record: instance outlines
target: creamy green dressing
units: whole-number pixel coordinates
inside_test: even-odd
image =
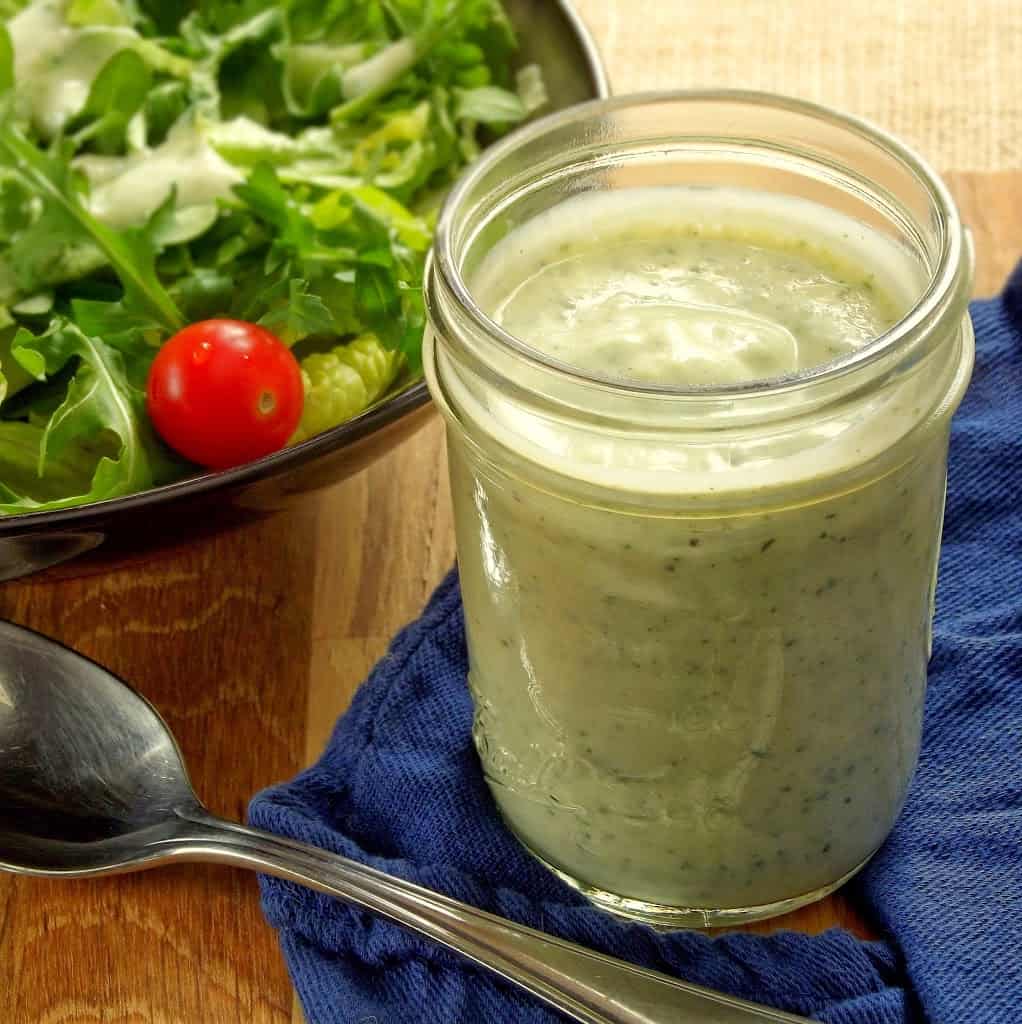
[[[47,137],[55,136],[70,118],[82,109],[94,80],[106,62],[118,51],[138,41],[138,35],[131,28],[111,26],[71,27],[64,21],[63,12],[66,4],[60,0],[36,0],[8,21],[7,26],[14,52],[14,69],[19,97],[39,130]]]
[[[209,227],[216,215],[216,200],[230,197],[232,187],[243,180],[243,175],[221,156],[207,138],[207,127],[190,115],[175,125],[161,145],[141,148],[124,156],[82,156],[72,163],[90,179],[90,211],[101,220],[115,227],[136,226],[145,222],[174,191],[176,196],[175,223],[164,243],[185,241]],[[64,0],[35,0],[6,23],[13,47],[18,103],[44,137],[54,137],[82,110],[95,79],[113,55],[143,42],[132,28],[113,26],[70,26],[66,21]]]
[[[819,445],[803,462],[782,463],[731,443],[667,454],[656,443],[624,449],[599,432],[509,411],[499,388],[475,405],[452,374],[443,378],[457,406],[479,416],[485,431],[574,485],[529,483],[529,474],[497,472],[468,445],[451,444],[450,459],[476,716],[475,737],[488,779],[505,818],[530,847],[573,880],[592,890],[659,907],[758,909],[824,889],[857,868],[883,841],[901,806],[917,755],[944,487],[945,431],[930,431],[896,470],[864,483],[832,486],[811,502],[776,467],[801,465],[808,479],[848,470],[890,441],[919,406],[910,392],[869,424],[819,426]],[[916,281],[905,257],[866,228],[807,204],[787,206],[758,194],[658,189],[577,197],[532,220],[497,244],[469,281],[483,309],[528,346],[594,375],[673,385],[730,384],[804,371],[867,345],[907,309]],[[623,501],[637,481],[659,496],[656,511]],[[736,487],[728,510],[714,513],[714,495]],[[600,391],[593,390],[591,416],[600,413]],[[691,513],[693,496],[705,499],[703,512]]]
[[[879,335],[898,318],[896,306],[861,269],[841,265],[832,254],[802,242],[768,236],[743,238],[669,221],[598,240],[573,238],[560,244],[553,253],[526,249],[514,264],[513,277],[523,282],[493,307],[493,317],[512,334],[560,360],[597,374],[662,384],[691,385],[731,384],[791,374],[834,360]]]
[[[807,215],[804,207],[759,202],[736,190],[715,197],[696,189],[640,190],[576,199],[534,219],[497,247],[472,281],[481,303],[508,332],[558,360],[602,376],[681,386],[733,384],[788,375],[827,363],[868,343],[898,319],[905,305],[891,289],[906,288],[897,278],[879,287],[874,266],[856,259],[854,223],[830,217],[815,236],[791,232],[790,217]]]
[[[219,155],[206,138],[195,119],[188,117],[178,122],[159,146],[122,157],[86,156],[75,160],[75,166],[85,173],[91,183],[89,206],[94,215],[108,224],[119,227],[143,224],[174,190],[178,217],[184,209],[195,208],[197,227],[207,228],[216,217],[216,199],[229,198],[233,186],[243,181],[243,175]],[[200,219],[203,210],[209,211],[205,220]]]

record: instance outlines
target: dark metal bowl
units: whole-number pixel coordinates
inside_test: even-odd
[[[151,548],[272,513],[300,495],[340,481],[357,472],[416,431],[430,417],[429,394],[421,379],[349,422],[299,444],[233,470],[200,475],[129,496],[58,511],[32,513],[0,518],[0,580],[26,575],[104,546],[91,560]],[[537,63],[542,67],[553,110],[609,94],[607,79],[594,42],[568,0],[504,0],[521,39],[520,64]]]

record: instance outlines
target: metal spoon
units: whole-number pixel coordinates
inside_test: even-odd
[[[337,896],[469,957],[578,1021],[588,1024],[738,1024],[749,1021],[806,1022],[802,1019],[642,969],[524,927],[334,854],[213,817],[201,804],[192,789],[176,742],[155,709],[117,677],[71,650],[24,628],[0,621],[0,868],[30,875],[76,877],[142,870],[174,861],[211,861],[264,872]]]

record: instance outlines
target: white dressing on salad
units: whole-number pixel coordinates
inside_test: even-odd
[[[54,137],[69,120],[82,109],[95,78],[110,58],[120,50],[134,45],[139,38],[132,29],[124,27],[98,26],[71,27],[63,19],[64,4],[58,0],[36,0],[7,23],[14,54],[14,66],[19,98],[37,129],[46,137]]]
[[[418,55],[415,40],[408,36],[378,51],[371,57],[345,72],[342,79],[342,91],[346,98],[353,99],[365,94],[382,85],[414,65]]]
[[[180,212],[192,207],[207,206],[231,195],[232,186],[243,181],[243,175],[218,154],[194,118],[178,121],[161,145],[126,157],[108,157],[93,155],[79,158],[75,163],[88,177],[92,188],[89,204],[92,213],[107,224],[117,227],[138,225],[145,222],[176,188],[176,210]]]

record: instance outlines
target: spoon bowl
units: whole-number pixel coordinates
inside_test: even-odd
[[[140,870],[176,860],[212,861],[269,873],[337,896],[467,956],[578,1021],[590,1024],[663,1024],[690,1021],[705,1024],[741,1024],[752,1020],[797,1023],[804,1019],[739,1000],[607,957],[472,907],[335,854],[213,817],[195,796],[177,743],[152,704],[101,666],[37,633],[0,621],[0,869],[35,875],[74,877]]]
[[[177,810],[198,807],[177,743],[151,704],[97,664],[55,642],[13,624],[0,622],[0,800],[0,867],[27,872],[70,875],[126,870],[139,862],[139,836],[170,838],[177,830]]]

